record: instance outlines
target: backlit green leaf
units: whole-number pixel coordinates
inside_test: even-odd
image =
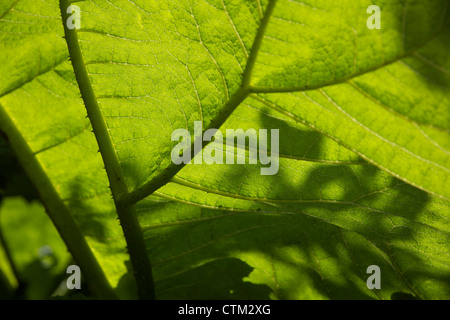
[[[362,0],[329,1],[323,0],[169,0],[165,1],[91,0],[72,3],[81,9],[80,30],[64,29],[68,0],[7,0],[0,4],[0,100],[0,128],[68,246],[98,296],[111,298],[110,285],[121,298],[136,297],[132,268],[140,286],[140,270],[150,273],[131,240],[130,233],[139,242],[139,228],[129,228],[136,208],[145,243],[145,249],[152,264],[157,298],[316,299],[370,298],[387,299],[405,297],[447,300],[450,295],[449,280],[450,146],[450,65],[449,54],[450,19],[448,0],[419,1],[379,0],[377,4],[381,9],[381,29],[367,28],[369,2]],[[173,165],[171,158],[173,130],[185,128],[193,135],[195,121],[201,121],[203,129],[279,129],[279,170],[275,176],[261,176],[261,165],[248,165],[249,149],[243,151],[246,165]],[[378,265],[382,271],[382,290],[367,289],[367,266]],[[206,148],[222,149],[227,142],[218,138]]]

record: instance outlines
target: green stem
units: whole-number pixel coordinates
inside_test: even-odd
[[[263,38],[276,3],[276,0],[270,0],[268,4],[254,40],[242,78],[242,82],[239,88],[231,97],[224,106],[220,109],[221,111],[214,117],[209,125],[205,130],[213,128],[220,128],[223,124],[239,105],[247,98],[251,91],[251,85],[250,83],[252,74],[256,60]],[[128,194],[124,194],[118,201],[121,206],[127,206],[135,203],[147,197],[170,181],[171,178],[175,175],[183,168],[185,164],[176,165],[172,163],[165,171],[164,174],[160,175],[149,181],[147,183]],[[204,147],[208,142],[202,142],[202,147]],[[196,143],[193,141],[192,146]],[[192,158],[196,155],[194,154]]]
[[[125,236],[135,278],[137,283],[138,295],[140,299],[155,299],[153,276],[152,278],[152,268],[146,250],[143,234],[138,221],[134,205],[121,206],[116,200],[129,193],[127,184],[110,136],[105,120],[98,104],[94,91],[92,87],[79,44],[76,30],[67,28],[66,23],[69,17],[67,10],[71,3],[67,0],[60,0],[60,7],[64,25],[65,36],[76,79],[100,150],[105,166],[120,222]]]
[[[0,126],[7,136],[12,149],[24,170],[34,185],[47,212],[72,255],[83,272],[83,274],[93,290],[99,298],[108,299],[118,299],[85,239],[73,218],[37,159],[25,140],[15,125],[1,105],[0,106]]]
[[[242,81],[242,87],[251,87],[250,83],[256,60],[258,54],[262,43],[263,38],[267,28],[270,18],[272,15],[276,2],[276,0],[270,0],[267,6],[262,20],[259,27],[248,58],[245,70],[244,71]]]
[[[20,283],[17,270],[11,256],[9,249],[3,236],[2,230],[0,224],[0,250],[4,249],[3,250],[5,256],[8,264],[17,282]],[[14,290],[10,282],[3,271],[0,268],[0,299],[11,299]],[[1,206],[1,200],[0,203]]]
[[[185,165],[185,164],[176,165],[172,162],[165,170],[163,174],[159,175],[142,186],[130,193],[125,195],[119,199],[119,204],[122,208],[133,204],[147,197],[170,181],[170,179],[178,173]],[[219,128],[240,103],[245,100],[249,93],[249,89],[241,87],[230,99],[224,106],[218,116],[213,119],[207,129],[212,128]],[[202,149],[210,141],[202,141]],[[191,148],[192,149],[195,142],[193,142]],[[196,155],[194,154],[192,158]]]
[[[8,245],[3,235],[2,229],[0,224],[0,245],[3,249],[7,261],[11,268],[11,270],[15,277],[18,282],[21,282],[20,276],[12,257],[12,255]]]

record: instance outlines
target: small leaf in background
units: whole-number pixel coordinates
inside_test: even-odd
[[[65,276],[65,271],[68,264],[70,262],[71,256],[51,221],[48,217],[43,207],[38,201],[28,202],[22,198],[18,197],[5,198],[0,208],[0,226],[2,234],[16,270],[19,282],[23,287],[23,297],[30,299],[43,299],[50,296]]]

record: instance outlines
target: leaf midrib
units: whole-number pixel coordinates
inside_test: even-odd
[[[216,117],[212,119],[208,127],[203,130],[206,130],[212,128],[219,128],[234,111],[250,94],[250,85],[252,74],[256,61],[257,56],[262,43],[263,38],[277,0],[269,0],[266,10],[260,24],[252,46],[242,78],[241,85],[231,97],[222,107]],[[135,203],[154,193],[158,189],[164,185],[184,167],[184,164],[176,165],[172,163],[165,170],[165,172],[157,176],[153,179],[129,193],[124,195],[117,200],[121,206],[127,206]],[[202,140],[202,148],[204,148],[207,143]]]
[[[128,193],[128,186],[111,139],[105,118],[100,108],[88,74],[79,43],[76,29],[69,29],[64,22],[69,20],[69,15],[66,10],[71,4],[69,0],[60,0],[60,7],[65,36],[76,79],[98,144],[110,185],[117,212],[127,244],[128,251],[137,288],[139,299],[154,300],[155,296],[155,291],[152,273],[152,269],[149,258],[147,254],[143,235],[135,211],[135,206],[131,205],[124,207],[118,205],[117,199],[122,195]]]
[[[249,96],[258,97],[257,93],[283,93],[309,91],[343,83],[361,75],[372,72],[410,56],[436,38],[445,28],[444,22],[439,29],[428,39],[414,48],[384,63],[340,79],[311,86],[287,88],[262,88],[256,87],[251,84],[251,76],[255,65],[258,52],[264,37],[265,31],[269,21],[270,16],[276,4],[276,0],[268,2],[269,3],[252,47],[242,79],[241,85],[239,89],[221,109],[230,109],[231,112],[242,102],[241,99],[236,99],[237,103],[232,102],[233,98],[237,96],[244,96],[243,100]],[[128,195],[126,195],[118,201],[124,204],[134,203],[148,196],[165,184],[184,166],[180,165],[178,166],[169,166],[166,170],[164,179],[157,177],[147,182],[134,190]],[[312,126],[305,121],[300,122],[329,137],[362,157],[370,163],[386,171],[394,176],[423,190],[446,200],[450,200],[443,196],[430,191],[406,179],[379,165],[368,157],[363,155],[355,149],[348,146],[341,141]],[[219,114],[216,119],[219,121],[212,121],[211,125],[207,128],[217,128],[224,123],[231,113],[225,112]],[[294,121],[299,122],[299,117],[292,118]],[[447,8],[442,15],[445,17]],[[280,112],[279,108],[273,109]]]

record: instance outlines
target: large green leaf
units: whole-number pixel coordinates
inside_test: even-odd
[[[419,298],[441,298],[450,296],[448,246],[450,242],[448,219],[450,202],[429,195],[396,179],[367,163],[331,164],[314,161],[299,161],[282,155],[278,174],[274,176],[260,176],[260,166],[248,165],[189,165],[155,194],[169,201],[161,202],[152,197],[140,205],[140,215],[155,266],[155,279],[163,278],[162,295],[180,273],[222,259],[240,258],[254,269],[248,276],[253,283],[268,285],[272,291],[271,297],[280,299],[331,298],[394,298],[401,292]],[[373,264],[380,266],[384,278],[381,291],[373,292],[366,287],[366,268]],[[174,294],[182,294],[186,288],[178,289],[174,282]],[[222,148],[217,141],[208,147]],[[278,284],[276,279],[283,279],[284,285]],[[258,124],[267,126],[267,122],[262,121]],[[229,126],[227,121],[221,131]],[[191,287],[199,284],[192,281]],[[238,267],[237,274],[243,271]]]
[[[75,2],[81,9],[81,30],[63,32],[57,1],[7,1],[0,4],[0,72],[9,76],[0,78],[0,125],[33,183],[47,182],[39,193],[49,214],[58,216],[56,207],[74,217],[110,284],[125,298],[135,294],[127,279],[128,256],[107,183],[115,178],[132,193],[123,195],[125,205],[148,196],[157,189],[155,195],[139,203],[137,207],[157,285],[158,298],[198,297],[245,298],[394,298],[403,292],[418,298],[449,298],[448,240],[450,145],[448,30],[449,22],[448,1],[378,1],[382,11],[382,30],[369,30],[366,25],[368,1],[262,1],[214,0],[188,1],[99,0]],[[280,129],[280,170],[276,176],[261,176],[258,165],[189,165],[173,177],[181,167],[171,164],[172,131],[181,127],[193,131],[195,120],[202,121],[203,127],[248,128]],[[369,291],[365,284],[367,265],[380,265],[383,278],[382,291]],[[89,120],[94,126],[107,171],[103,167]],[[67,61],[67,45],[73,62],[73,69]],[[91,118],[87,120],[80,91]],[[70,1],[61,1],[63,13]]]
[[[449,109],[450,101],[450,82],[448,57],[443,58],[441,54],[442,46],[447,46],[450,41],[450,29],[446,28],[439,36],[412,56],[367,74],[345,81],[345,83],[307,92],[283,94],[279,95],[272,94],[257,96],[255,98],[299,121],[303,122],[332,137],[356,152],[370,162],[382,168],[405,181],[422,189],[449,199],[450,149],[449,145],[450,115]],[[442,49],[448,52],[448,48]]]
[[[190,294],[193,298],[205,296],[214,297],[216,286],[212,286],[207,278],[200,282],[194,273],[213,269],[217,278],[242,278],[249,284],[267,286],[257,290],[268,297],[278,299],[338,299],[395,298],[395,294],[402,293],[418,298],[439,299],[449,296],[448,284],[448,257],[444,258],[449,239],[438,231],[394,216],[380,217],[374,222],[367,222],[366,218],[378,210],[358,208],[352,205],[318,206],[311,205],[292,208],[258,205],[253,205],[254,212],[244,212],[235,207],[223,211],[226,203],[230,204],[234,199],[226,199],[219,196],[210,196],[211,200],[222,205],[204,204],[208,198],[207,192],[201,193],[191,189],[177,189],[182,198],[192,199],[185,206],[169,201],[160,205],[149,202],[157,216],[154,220],[144,216],[142,222],[146,229],[146,236],[154,261],[158,296],[169,298]],[[382,279],[381,290],[372,291],[366,287],[367,267],[374,264],[381,268]],[[329,219],[316,219],[308,215],[335,215],[340,217],[331,220],[338,220],[350,211],[356,218],[345,217],[339,223],[359,232],[353,232],[329,223]],[[227,269],[226,275],[222,275],[224,266],[235,257],[249,265]],[[242,297],[233,283],[227,287],[237,292],[235,298]],[[370,230],[372,237],[361,236],[366,229]],[[225,292],[218,297],[233,298]],[[427,209],[432,211],[440,206],[438,204]]]
[[[221,107],[239,90],[246,63],[261,18],[259,2],[226,1],[200,2],[178,1],[164,1],[153,4],[99,1],[80,3],[83,13],[83,27],[78,33],[82,54],[90,79],[129,185],[132,189],[154,179],[170,166],[171,132],[178,128],[187,128],[192,131],[194,120],[202,120],[205,128],[217,118],[223,118]],[[440,78],[437,70],[430,75],[440,86],[431,83],[421,87],[422,92],[415,93],[416,99],[405,94],[405,85],[411,91],[426,80],[402,63],[397,63],[407,70],[390,70],[396,66],[385,68],[386,64],[412,54],[426,44],[428,68],[439,66],[441,61],[433,62],[435,51],[445,63],[446,58],[442,54],[446,31],[444,27],[447,1],[433,1],[430,5],[419,1],[387,1],[380,4],[383,8],[383,28],[379,31],[369,30],[366,25],[366,1],[341,2],[325,7],[327,2],[307,4],[290,1],[278,1],[265,33],[260,35],[262,42],[253,71],[252,85],[256,91],[297,91],[342,82],[357,75],[381,68],[380,73],[391,72],[394,78],[413,77],[417,78],[397,86],[396,93],[380,89],[385,99],[368,99],[343,93],[340,87],[335,89],[351,103],[355,111],[343,113],[345,117],[364,132],[350,135],[335,127],[343,122],[330,116],[307,111],[307,104],[278,95],[274,98],[280,106],[289,110],[300,118],[332,135],[369,160],[404,180],[445,197],[450,197],[444,183],[437,183],[436,177],[442,177],[448,182],[448,155],[427,139],[414,125],[414,120],[427,124],[427,119],[440,119],[436,126],[447,134],[449,122],[446,73]],[[408,119],[379,106],[386,100],[397,102],[400,98],[405,101],[393,108]],[[381,132],[373,117],[382,125],[389,121],[390,126],[381,126],[390,132]],[[414,107],[419,99],[426,100],[427,106],[416,111],[421,106]],[[411,130],[404,130],[404,123],[410,121]],[[340,106],[343,102],[333,100],[333,96],[328,99]],[[420,136],[424,142],[416,141],[414,134]],[[376,137],[361,139],[362,134]],[[387,151],[380,155],[378,147]],[[364,93],[364,86],[355,82]],[[383,82],[386,87],[393,87],[390,83]],[[353,130],[353,126],[346,126],[347,130]],[[378,84],[369,80],[373,87]],[[308,112],[308,117],[300,113]]]

